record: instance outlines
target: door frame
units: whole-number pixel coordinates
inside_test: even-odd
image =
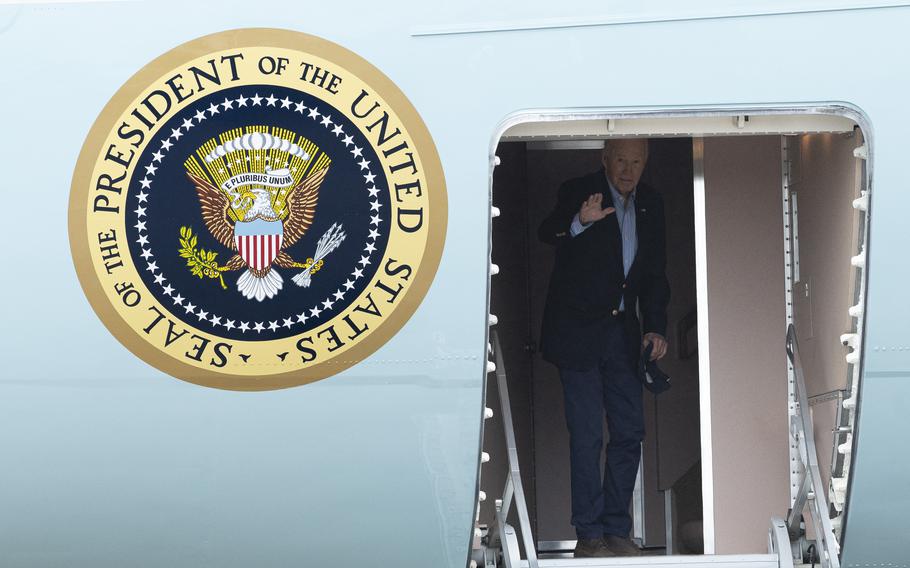
[[[704,172],[702,161],[703,154],[696,155],[696,141],[706,136],[733,135],[785,135],[827,130],[813,130],[811,123],[825,117],[846,119],[859,126],[868,149],[867,179],[872,179],[873,129],[867,114],[858,106],[843,102],[820,102],[797,104],[752,104],[748,105],[570,108],[533,109],[517,111],[506,116],[494,127],[488,150],[488,241],[487,257],[492,260],[493,186],[493,171],[498,162],[496,150],[500,142],[507,140],[539,140],[598,139],[641,136],[693,137],[697,308],[698,312],[699,394],[702,481],[704,554],[715,554],[715,511],[710,369],[707,280],[707,247]],[[486,313],[490,314],[492,263],[490,259],[487,270],[487,290]],[[861,354],[860,374],[865,360]],[[481,423],[480,445],[483,440],[483,428]],[[485,393],[487,378],[484,374],[483,381]],[[866,228],[867,236],[869,231],[870,215]],[[489,325],[486,332],[489,343]]]

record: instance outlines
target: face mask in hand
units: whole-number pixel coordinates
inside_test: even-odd
[[[653,344],[649,343],[641,354],[638,366],[638,375],[643,385],[650,391],[656,394],[662,393],[670,388],[670,377],[657,366],[656,362],[651,360]]]

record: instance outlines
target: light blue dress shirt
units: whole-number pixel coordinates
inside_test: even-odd
[[[638,242],[636,227],[635,201],[637,188],[633,190],[627,201],[622,196],[608,180],[611,196],[622,238],[622,248],[624,275],[628,274],[637,252]],[[582,224],[577,212],[570,225],[570,234],[575,237],[591,226],[594,223]],[[619,310],[624,312],[624,297],[620,303]]]

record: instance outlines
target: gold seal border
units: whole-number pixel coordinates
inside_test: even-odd
[[[137,357],[156,368],[177,378],[198,385],[228,390],[245,391],[273,390],[303,385],[330,377],[356,364],[373,353],[399,332],[420,305],[436,275],[443,251],[447,229],[447,194],[441,161],[428,129],[417,111],[398,87],[382,72],[357,54],[328,40],[296,31],[267,28],[246,28],[219,32],[195,39],[171,49],[146,65],[127,80],[107,103],[92,126],[79,154],[70,190],[68,228],[71,253],[79,281],[92,308],[113,336]],[[116,120],[132,100],[157,79],[189,60],[217,51],[251,47],[274,47],[312,53],[339,64],[361,79],[389,104],[409,133],[419,153],[428,187],[428,234],[421,263],[415,269],[414,279],[399,304],[374,332],[343,354],[343,360],[329,359],[301,369],[259,377],[241,376],[201,369],[182,362],[157,349],[122,319],[108,299],[92,265],[87,230],[87,192],[90,185],[92,168]]]

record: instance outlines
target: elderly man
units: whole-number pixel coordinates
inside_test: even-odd
[[[602,154],[603,169],[565,182],[560,188],[556,207],[540,226],[539,235],[543,241],[557,246],[555,263],[550,282],[543,321],[542,348],[544,358],[560,369],[570,441],[572,520],[578,539],[575,557],[639,555],[639,550],[629,538],[632,524],[629,508],[640,459],[640,445],[644,436],[642,386],[636,371],[642,347],[652,343],[652,359],[660,359],[666,352],[666,310],[670,290],[665,274],[666,252],[663,204],[659,194],[639,181],[648,156],[647,139],[608,140]],[[604,412],[609,430],[605,473],[600,472]]]

